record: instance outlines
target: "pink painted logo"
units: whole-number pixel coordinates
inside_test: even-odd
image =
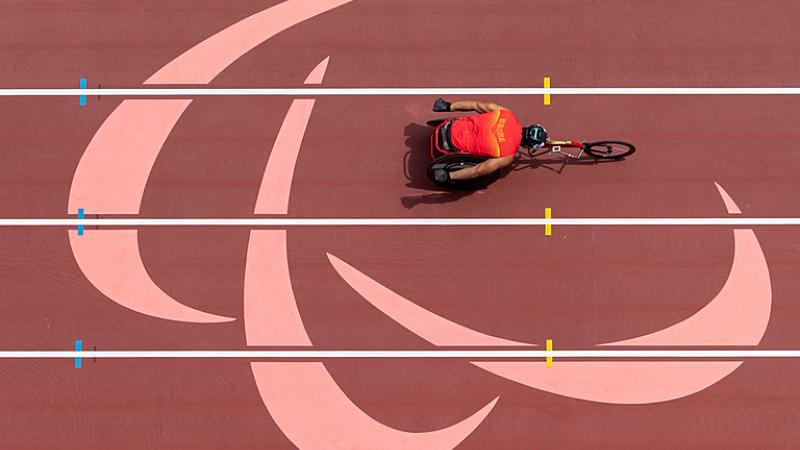
[[[498,397],[465,419],[446,428],[420,433],[404,432],[378,422],[353,403],[335,382],[321,362],[253,362],[251,368],[263,402],[283,433],[299,448],[341,449],[364,448],[454,448],[479,426],[496,405]],[[138,214],[147,181],[162,146],[192,100],[186,99],[124,100],[103,123],[85,150],[75,173],[70,193],[68,213],[76,214],[78,206],[103,214]],[[723,379],[741,365],[742,361],[588,362],[562,362],[548,369],[543,362],[512,361],[488,362],[474,361],[474,365],[493,374],[536,389],[590,401],[620,404],[641,404],[668,401],[696,393]],[[650,346],[757,345],[764,335],[770,317],[772,294],[768,266],[753,230],[733,230],[735,253],[730,274],[721,291],[699,312],[677,324],[650,334],[600,345]],[[152,317],[183,322],[212,323],[236,320],[185,306],[159,288],[147,274],[138,247],[137,230],[99,230],[80,237],[72,230],[69,237],[75,258],[85,277],[102,293],[117,304]],[[244,291],[244,324],[248,346],[312,346],[296,303],[290,279],[286,230],[252,230],[248,247]],[[294,25],[345,4],[352,0],[288,0],[236,23],[196,45],[153,74],[144,84],[208,84],[232,63],[263,42]],[[536,344],[509,340],[467,328],[414,304],[334,255],[327,254],[333,269],[365,300],[411,332],[436,346],[482,346],[526,348]],[[287,214],[295,165],[316,100],[295,99],[286,114],[266,166],[254,210],[255,214]],[[304,84],[322,84],[330,60],[324,59],[308,74]],[[741,212],[720,185],[716,185],[729,213]]]

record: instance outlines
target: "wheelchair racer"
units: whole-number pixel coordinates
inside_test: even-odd
[[[451,103],[439,97],[433,105],[433,112],[464,112],[473,111],[479,114],[450,120],[442,129],[444,146],[447,151],[466,153],[488,158],[487,160],[477,165],[452,172],[442,169],[435,171],[434,178],[439,183],[477,178],[494,172],[512,164],[519,147],[538,148],[545,144],[548,132],[538,123],[524,128],[512,111],[494,103],[473,101],[458,101]]]

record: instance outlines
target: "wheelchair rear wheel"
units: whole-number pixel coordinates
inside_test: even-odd
[[[436,128],[436,127],[448,119],[434,119],[426,121],[428,122],[425,123],[430,127]]]
[[[439,183],[435,181],[434,172],[438,170],[444,170],[452,172],[475,166],[485,161],[486,158],[474,155],[462,153],[454,153],[442,156],[434,160],[429,166],[427,172],[429,179],[438,185],[449,189],[460,190],[476,190],[484,188],[499,178],[501,171],[497,171],[489,175],[473,179],[456,181],[450,180],[444,183]]]

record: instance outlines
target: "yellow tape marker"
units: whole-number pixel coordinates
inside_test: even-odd
[[[550,353],[553,349],[553,343],[552,339],[547,339],[546,342],[546,350]],[[546,359],[546,367],[550,368],[553,364],[553,359],[552,355],[548,355]]]
[[[550,105],[551,101],[551,96],[549,93],[545,93],[544,96],[544,105]],[[550,81],[550,77],[544,77],[544,88],[549,90],[551,86]]]
[[[546,225],[545,223],[545,236],[551,236],[552,234],[552,228],[551,224],[547,223]],[[552,218],[552,213],[551,208],[545,208],[545,219],[548,220]]]

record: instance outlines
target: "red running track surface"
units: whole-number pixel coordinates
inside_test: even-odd
[[[559,157],[513,173],[483,192],[466,195],[436,193],[423,176],[432,97],[326,97],[317,99],[297,161],[288,212],[289,217],[538,217],[549,206],[557,217],[722,217],[727,215],[713,182],[721,183],[747,216],[796,217],[798,157],[790,145],[800,138],[795,116],[800,100],[793,96],[556,96],[547,108],[539,97],[494,97],[526,120],[544,123],[553,136],[584,139],[621,138],[637,143],[640,152],[624,163],[561,166]],[[537,87],[549,75],[555,87],[660,87],[793,86],[799,43],[789,35],[800,12],[797,2],[510,2],[356,1],[282,31],[235,62],[208,85],[212,87],[298,87],[318,62],[330,56],[324,87]],[[459,325],[510,340],[581,349],[661,330],[695,314],[722,289],[734,252],[730,227],[555,227],[552,238],[536,228],[407,228],[290,229],[287,234],[291,284],[307,335],[318,349],[429,349],[433,347],[364,301],[333,269],[325,253],[335,255],[405,298]],[[325,361],[325,367],[349,400],[377,421],[398,430],[420,432],[443,428],[462,420],[499,396],[498,404],[458,448],[787,447],[798,440],[797,360],[749,360],[724,380],[691,396],[657,404],[619,405],[580,400],[533,389],[499,377],[463,361]],[[248,363],[237,360],[99,360],[78,370],[67,360],[3,360],[0,364],[0,440],[4,448],[293,448],[263,403]],[[243,298],[248,229],[147,228],[139,231],[139,246],[148,274],[162,290],[191,308],[238,319],[230,323],[194,324],[151,318],[113,303],[88,282],[77,265],[65,229],[4,227],[0,234],[0,350],[71,349],[76,338],[100,349],[245,349]],[[67,88],[88,77],[90,87],[138,87],[158,69],[207,37],[278,2],[101,2],[10,1],[0,19],[0,88]],[[142,217],[251,217],[263,172],[291,97],[205,97],[194,101],[169,136],[150,173],[139,213]],[[123,99],[105,96],[79,108],[77,98],[2,97],[0,109],[0,217],[65,217],[74,171],[92,136]],[[770,324],[758,348],[797,349],[798,230],[790,227],[755,228],[770,271],[773,300]]]

